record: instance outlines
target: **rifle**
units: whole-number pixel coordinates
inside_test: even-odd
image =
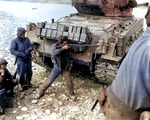
[[[74,44],[68,43],[70,44],[66,44],[71,48],[69,48],[71,52],[80,53],[81,52],[85,52],[88,48],[89,47],[99,47],[99,45],[87,44]],[[62,46],[57,46],[56,48],[58,49],[64,47]]]
[[[13,79],[17,79],[17,84],[16,82],[17,86],[17,92],[16,97],[18,94],[18,90],[20,86],[19,85],[20,81],[20,77],[18,73],[18,70],[16,70],[12,78]]]
[[[91,110],[92,112],[93,110],[97,104],[98,103],[98,99],[97,99],[94,104]]]
[[[16,56],[15,60],[14,65],[16,65],[17,61],[18,56],[17,58]]]

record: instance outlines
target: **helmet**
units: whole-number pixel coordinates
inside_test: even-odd
[[[7,65],[8,63],[5,59],[1,58],[0,59],[0,65]]]
[[[17,34],[18,36],[22,34],[25,34],[26,30],[22,27],[18,27],[17,30]]]

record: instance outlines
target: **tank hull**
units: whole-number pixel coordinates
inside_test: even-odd
[[[100,16],[80,14],[76,13],[78,14],[72,14],[63,18],[58,21],[54,22],[54,20],[50,23],[37,23],[37,25],[36,29],[31,31],[29,28],[27,31],[27,37],[34,43],[38,44],[37,49],[42,57],[51,57],[51,47],[53,43],[57,41],[57,40],[60,35],[67,36],[71,42],[75,46],[77,46],[77,50],[74,49],[71,53],[71,58],[77,63],[86,65],[89,69],[90,72],[95,74],[96,77],[101,81],[107,82],[109,85],[114,79],[121,60],[127,52],[132,44],[140,37],[143,32],[143,19],[141,18],[137,18],[133,16],[129,17],[112,17]],[[27,29],[29,26],[28,24]]]

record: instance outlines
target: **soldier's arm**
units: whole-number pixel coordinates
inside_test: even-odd
[[[62,48],[58,48],[57,50],[56,45],[57,44],[53,44],[52,47],[52,56],[55,56],[60,54],[63,50]]]
[[[17,51],[17,45],[15,41],[13,40],[11,43],[10,51],[11,53],[12,54],[18,57],[25,57],[26,55],[22,52]]]

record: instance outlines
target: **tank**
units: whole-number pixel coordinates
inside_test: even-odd
[[[70,16],[66,16],[56,21],[53,18],[50,23],[46,22],[37,23],[33,24],[34,23],[27,24],[27,36],[31,41],[32,43],[36,45],[37,50],[33,52],[33,57],[39,57],[44,58],[43,61],[47,58],[51,59],[51,47],[53,43],[57,41],[60,35],[68,36],[69,42],[68,44],[71,46],[71,58],[73,59],[73,63],[83,66],[86,66],[85,69],[89,71],[92,75],[93,73],[99,81],[109,84],[114,80],[120,63],[126,54],[132,44],[140,37],[143,32],[143,19],[134,17],[132,13],[133,8],[137,6],[137,2],[134,0],[76,0],[72,0],[72,5],[77,9],[78,13],[70,14]],[[79,68],[85,68],[81,67]]]

